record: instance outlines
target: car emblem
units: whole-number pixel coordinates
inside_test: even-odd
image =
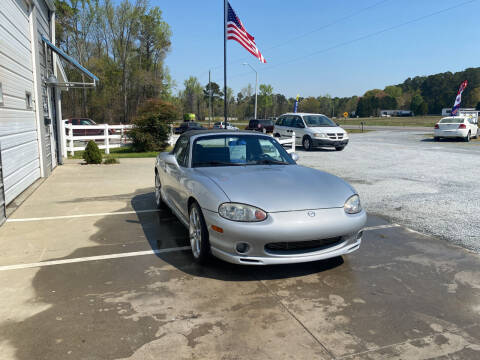
[[[308,211],[307,213],[309,217],[315,217],[315,215],[316,215],[314,211]]]

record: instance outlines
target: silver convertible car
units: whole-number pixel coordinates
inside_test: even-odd
[[[297,154],[290,155],[276,139],[257,132],[220,130],[206,132],[192,130],[180,136],[172,152],[158,154],[155,168],[155,194],[158,208],[167,205],[188,229],[193,258],[200,263],[205,263],[211,254],[230,263],[254,265],[298,263],[335,257],[355,251],[359,248],[367,215],[361,206],[358,194],[348,183],[333,175],[296,164]]]

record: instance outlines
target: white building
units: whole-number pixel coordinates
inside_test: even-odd
[[[6,206],[31,185],[41,177],[47,177],[62,160],[61,131],[61,90],[72,86],[66,78],[59,56],[93,79],[93,86],[98,79],[72,59],[55,47],[55,9],[53,0],[0,0],[0,225],[5,220]]]

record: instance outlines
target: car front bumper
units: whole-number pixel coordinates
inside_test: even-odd
[[[349,139],[338,140],[326,139],[321,139],[313,138],[312,141],[312,145],[315,147],[328,146],[339,147],[343,147],[347,145],[349,141]]]
[[[445,130],[435,129],[434,132],[434,136],[437,137],[448,138],[446,137],[459,138],[464,138],[466,137],[468,133],[468,129],[459,129]]]
[[[330,258],[350,253],[358,249],[361,243],[362,232],[367,216],[365,211],[352,215],[346,214],[342,208],[335,208],[331,209],[322,209],[269,213],[267,219],[261,222],[248,223],[231,221],[221,217],[218,213],[206,210],[202,211],[208,228],[211,250],[213,255],[228,262],[239,264],[258,265],[297,263],[313,261]],[[289,242],[287,243],[304,242],[333,238],[339,238],[335,243],[317,248],[304,250],[295,250],[273,251],[266,248],[266,244]],[[246,243],[250,246],[246,253],[239,253],[236,249],[237,243]],[[212,229],[212,225],[223,229],[223,234]],[[309,213],[314,212],[314,217]]]

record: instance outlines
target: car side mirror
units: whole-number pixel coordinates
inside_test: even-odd
[[[165,163],[173,166],[178,167],[178,163],[176,158],[175,155],[171,154],[169,154],[165,159]]]
[[[299,155],[296,153],[291,153],[291,157],[294,162],[295,160],[295,162],[299,160]]]

